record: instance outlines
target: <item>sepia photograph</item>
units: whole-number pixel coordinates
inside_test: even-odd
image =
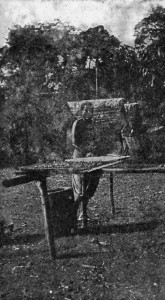
[[[0,299],[7,300],[165,300],[165,0],[0,0],[0,16],[1,20],[0,33]]]

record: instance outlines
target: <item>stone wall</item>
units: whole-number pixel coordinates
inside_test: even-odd
[[[121,115],[121,111],[125,101],[123,98],[113,98],[109,99],[85,100],[78,102],[68,102],[68,105],[73,116],[74,121],[80,114],[81,104],[88,102],[92,103],[94,111],[93,120],[95,124],[96,136],[96,143],[98,151],[98,155],[105,155],[114,152],[119,154],[121,151],[121,138],[120,134],[122,126]],[[71,141],[71,126],[67,131],[67,143],[68,151],[69,155],[72,155],[73,149]]]

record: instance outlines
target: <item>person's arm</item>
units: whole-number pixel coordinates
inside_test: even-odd
[[[82,119],[80,119],[76,120],[73,124],[72,129],[72,142],[74,147],[79,148],[81,147],[82,143],[82,135],[83,127],[83,123]]]
[[[93,138],[93,132],[91,136],[89,135],[88,137],[88,135],[85,129],[85,124],[83,119],[77,119],[79,120],[75,121],[72,127],[72,143],[74,147],[80,151],[83,155],[84,156],[93,156],[93,154],[92,154],[94,149]],[[87,134],[87,136],[85,135]]]

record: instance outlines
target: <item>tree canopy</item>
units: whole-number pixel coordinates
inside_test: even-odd
[[[135,28],[135,48],[121,43],[119,39],[112,35],[101,25],[85,30],[81,30],[56,20],[52,23],[32,25],[27,25],[23,27],[17,25],[9,31],[7,45],[0,49],[0,64],[1,68],[0,77],[0,108],[2,117],[0,125],[1,139],[1,152],[9,158],[21,158],[21,163],[26,163],[46,158],[47,153],[54,151],[63,157],[67,156],[65,138],[66,130],[73,120],[67,106],[67,101],[78,101],[86,99],[117,97],[124,97],[128,101],[141,101],[151,106],[160,108],[164,100],[164,80],[165,66],[164,62],[165,40],[165,10],[157,6],[152,12],[150,16],[142,20]]]
[[[165,9],[160,6],[156,6],[158,7],[152,9],[152,13],[147,17],[137,24],[135,28],[135,47],[138,57],[139,61],[141,82],[141,89],[142,99],[151,107],[158,109],[159,107],[165,100],[164,96],[165,92]]]

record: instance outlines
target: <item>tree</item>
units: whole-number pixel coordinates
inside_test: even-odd
[[[165,9],[160,6],[156,6],[158,7],[152,9],[152,13],[147,17],[137,24],[135,28],[135,37],[136,35],[135,44],[135,48],[138,56],[140,69],[141,81],[140,87],[142,100],[144,101],[155,111],[165,100],[164,96],[165,92]]]
[[[90,85],[91,94],[92,98],[102,97],[102,93],[103,89],[106,90],[104,94],[108,93],[110,88],[112,88],[112,73],[114,72],[115,59],[116,52],[119,47],[120,41],[115,37],[110,35],[107,30],[105,30],[103,26],[99,26],[92,28],[90,28],[86,31],[80,33],[79,38],[82,51],[83,55],[83,60],[86,64],[86,77]],[[111,68],[110,74],[107,66],[111,64]],[[110,84],[107,84],[107,77],[109,77],[108,80]],[[113,61],[114,65],[112,66]]]
[[[81,54],[80,56],[79,63],[81,64],[85,79],[86,87],[88,87],[88,99],[95,98],[105,98],[110,96],[125,97],[130,100],[132,93],[133,95],[132,89],[136,89],[137,84],[138,72],[138,68],[137,57],[135,52],[133,48],[126,45],[122,45],[120,41],[113,35],[110,35],[108,31],[102,26],[98,26],[93,28],[89,28],[87,31],[83,31],[79,33],[78,40],[79,50]]]
[[[58,96],[54,100],[55,95],[52,91],[52,86],[47,82],[47,78],[54,74],[53,85],[53,90],[59,83],[59,75],[61,71],[59,64],[58,54],[56,46],[52,36],[48,34],[48,28],[45,29],[41,24],[37,28],[34,26],[27,26],[23,27],[17,26],[12,30],[10,30],[8,41],[8,46],[4,49],[1,60],[2,74],[2,78],[5,85],[5,104],[3,110],[8,124],[10,134],[9,138],[11,147],[16,156],[24,156],[24,163],[28,163],[30,152],[43,152],[45,148],[51,147],[55,142],[57,135],[57,129],[55,125],[55,121],[58,115],[59,106],[56,102],[60,101],[60,105],[64,104]]]
[[[86,31],[81,31],[73,27],[62,23],[58,19],[54,23],[20,26],[16,26],[9,32],[8,41],[8,45],[2,49],[0,59],[1,71],[0,75],[1,83],[5,97],[3,104],[3,110],[4,121],[2,125],[2,131],[7,133],[7,143],[10,147],[9,153],[20,158],[24,164],[32,161],[32,157],[37,159],[42,153],[44,157],[46,152],[56,151],[64,156],[66,147],[64,142],[65,136],[65,130],[72,121],[71,115],[67,107],[67,101],[87,99],[92,99],[96,97],[105,98],[110,96],[122,96],[131,97],[133,86],[134,90],[137,84],[137,59],[133,48],[121,45],[120,41],[101,26],[91,28]]]

